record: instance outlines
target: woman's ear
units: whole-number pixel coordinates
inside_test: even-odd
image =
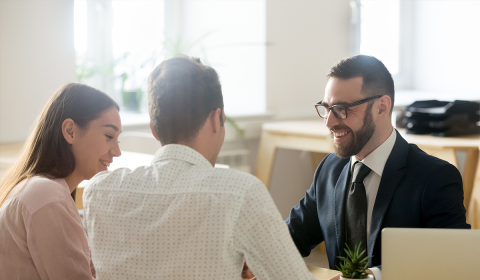
[[[75,142],[75,137],[77,133],[75,130],[76,130],[75,122],[72,119],[68,118],[69,119],[65,119],[62,124],[62,133],[67,143],[72,144]]]

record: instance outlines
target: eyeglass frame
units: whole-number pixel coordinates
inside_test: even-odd
[[[325,108],[326,110],[329,110],[333,113],[336,118],[343,120],[348,118],[348,108],[363,104],[364,103],[377,99],[383,96],[384,95],[377,95],[372,97],[371,97],[361,100],[348,104],[340,105],[336,104],[338,105],[327,106],[329,105],[323,103],[323,101],[318,102],[315,104],[315,108],[319,116],[323,119],[327,119],[327,111],[326,112],[325,117],[322,117],[318,109],[319,105]],[[344,107],[345,109],[345,118],[340,118],[335,111],[336,110],[331,110],[335,107]]]

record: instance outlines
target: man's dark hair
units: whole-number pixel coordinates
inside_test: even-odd
[[[392,112],[394,103],[394,82],[391,74],[381,61],[372,56],[360,55],[347,58],[340,61],[332,67],[327,76],[329,78],[333,77],[343,79],[348,79],[358,77],[362,77],[363,79],[361,93],[367,97],[371,97],[377,95],[387,95],[390,97],[392,105],[390,112]]]
[[[159,138],[162,145],[178,143],[182,141],[188,142],[194,139],[205,122],[212,110],[221,109],[220,123],[223,127],[223,97],[218,75],[214,69],[201,63],[199,59],[190,57],[183,55],[178,55],[170,59],[164,61],[159,65],[155,69],[150,75],[148,82],[149,111],[153,129]]]

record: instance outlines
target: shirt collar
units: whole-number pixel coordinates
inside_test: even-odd
[[[392,132],[388,138],[378,147],[367,156],[361,162],[367,166],[377,174],[377,175],[382,176],[383,171],[387,160],[392,150],[396,140],[396,130],[392,128]],[[355,156],[352,156],[350,161],[352,169],[354,164],[357,160]]]
[[[172,159],[182,160],[190,163],[194,165],[205,167],[213,167],[209,161],[205,157],[195,150],[187,146],[178,144],[169,144],[162,147],[156,152],[152,161],[152,164],[156,162]]]

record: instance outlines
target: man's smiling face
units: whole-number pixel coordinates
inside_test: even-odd
[[[332,112],[330,111],[325,120],[326,125],[330,131],[334,141],[334,147],[336,155],[342,158],[346,158],[358,154],[370,140],[376,128],[372,118],[371,106],[367,102],[350,108],[348,110],[347,118],[343,120],[336,118]],[[359,77],[348,79],[342,79],[331,77],[328,82],[326,88],[323,102],[330,106],[335,105],[342,105],[351,103],[367,98],[361,92],[363,78]]]

